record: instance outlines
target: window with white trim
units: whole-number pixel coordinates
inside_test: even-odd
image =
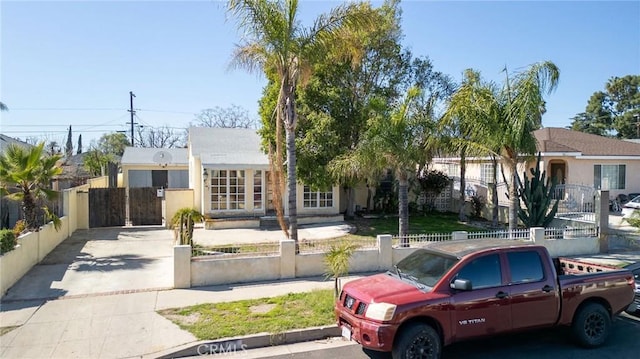
[[[596,189],[606,190],[619,189],[625,189],[626,165],[621,164],[617,165],[594,165],[594,185]]]
[[[262,171],[260,170],[255,170],[254,172],[253,185],[253,205],[254,209],[262,209]]]
[[[460,165],[457,163],[448,163],[447,166],[447,171],[449,176],[452,177],[460,177]]]
[[[333,207],[333,193],[331,189],[327,191],[312,190],[310,186],[304,186],[303,193],[303,208],[328,208]]]
[[[211,183],[210,187],[211,193],[211,210],[239,210],[245,208],[245,170],[211,170]]]
[[[481,181],[486,184],[493,183],[494,181],[494,168],[492,163],[482,163],[481,166]]]

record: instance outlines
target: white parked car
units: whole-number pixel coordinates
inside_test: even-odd
[[[636,213],[640,216],[640,196],[637,196],[625,204],[623,206],[622,211],[621,213],[623,218],[628,218],[632,217],[633,214]]]

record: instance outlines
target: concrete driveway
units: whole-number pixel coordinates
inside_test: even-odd
[[[62,297],[131,292],[170,288],[173,286],[173,233],[163,227],[122,227],[120,228],[100,228],[77,231],[53,250],[42,262],[34,267],[9,290],[1,301],[8,301],[43,299],[50,299]]]

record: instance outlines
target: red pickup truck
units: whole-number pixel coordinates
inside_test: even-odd
[[[612,317],[627,309],[634,300],[634,277],[629,270],[608,270],[588,264],[551,258],[545,247],[502,240],[477,240],[435,243],[417,250],[399,262],[393,270],[353,281],[345,285],[335,306],[337,321],[345,338],[356,341],[368,350],[391,352],[393,358],[440,358],[442,347],[463,340],[530,329],[557,326],[570,326],[578,343],[586,347],[595,347],[604,343],[610,331]],[[578,270],[592,273],[574,274]]]

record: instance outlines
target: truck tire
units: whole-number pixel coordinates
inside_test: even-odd
[[[398,334],[398,339],[393,348],[392,353],[392,359],[398,359],[419,358],[438,359],[441,355],[441,340],[439,334],[431,326],[423,324],[411,324]]]
[[[601,304],[595,303],[589,303],[580,308],[572,324],[572,332],[578,343],[582,346],[588,348],[593,348],[602,345],[606,340],[610,333],[611,319],[609,313]]]

